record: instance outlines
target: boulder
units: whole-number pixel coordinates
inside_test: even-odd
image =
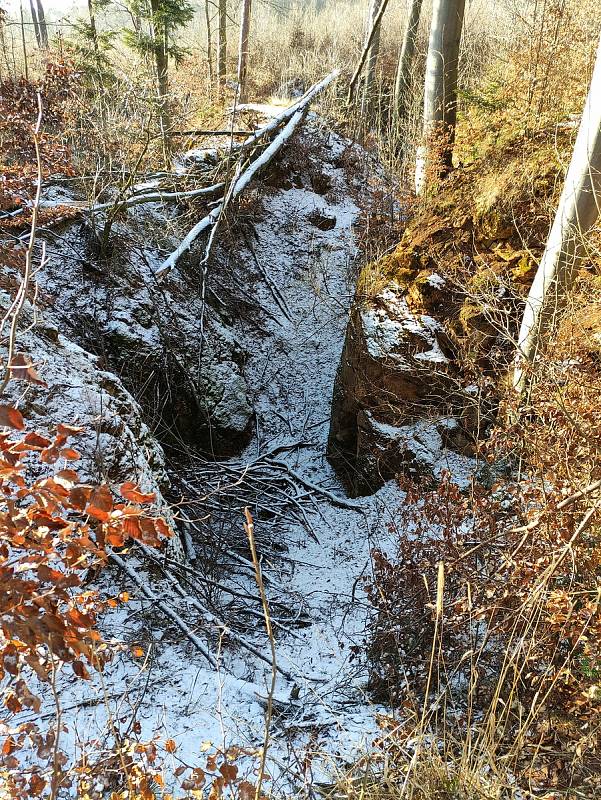
[[[175,270],[163,286],[156,283],[153,268],[163,240],[161,231],[166,228],[166,207],[153,203],[129,209],[126,217],[114,223],[111,236],[116,245],[110,257],[102,265],[103,269],[91,272],[83,267],[84,262],[99,260],[90,250],[89,232],[82,224],[71,225],[38,273],[38,283],[43,294],[49,299],[43,318],[82,347],[100,357],[103,369],[114,372],[140,403],[149,426],[156,431],[164,444],[185,444],[207,450],[218,456],[229,455],[243,447],[249,436],[253,414],[243,375],[245,353],[222,316],[220,305],[203,296],[202,281],[196,269]],[[64,258],[59,253],[59,246],[64,254],[77,254],[76,258]]]
[[[346,478],[351,492],[358,494],[371,493],[398,472],[425,473],[431,471],[444,445],[464,453],[469,452],[470,432],[463,427],[461,417],[463,391],[453,359],[453,347],[443,325],[430,314],[411,310],[411,290],[392,281],[371,299],[356,302],[351,315],[334,389],[328,451],[329,457]],[[431,306],[438,306],[445,291],[444,280],[434,272],[427,276],[420,272],[418,278],[419,295],[430,297]]]

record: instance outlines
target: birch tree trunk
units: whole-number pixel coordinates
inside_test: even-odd
[[[397,120],[403,119],[406,114],[409,94],[412,82],[411,77],[416,45],[421,9],[423,0],[410,0],[410,5],[408,18],[399,57],[395,86],[394,103],[394,110]]]
[[[227,0],[219,0],[218,13],[219,13],[218,32],[218,72],[219,82],[222,86],[225,82],[226,76],[227,41]]]
[[[373,110],[374,89],[377,64],[380,46],[380,36],[381,26],[377,21],[378,13],[382,4],[382,0],[370,0],[369,13],[366,30],[366,42],[374,25],[376,25],[367,57],[367,62],[364,87],[362,101],[362,112],[364,116],[369,116]]]
[[[427,58],[424,101],[424,118],[423,141],[417,153],[415,183],[416,193],[421,195],[429,178],[440,180],[451,171],[457,109],[457,88],[459,53],[465,6],[465,0],[434,0]]]
[[[584,237],[599,218],[601,199],[601,40],[600,36],[593,74],[571,160],[554,220],[543,255],[527,299],[518,339],[518,362],[514,374],[514,386],[520,393],[526,388],[525,364],[533,362],[540,348],[541,339],[552,322],[574,281],[584,248]]]
[[[44,10],[41,0],[37,0],[37,12],[38,22],[40,34],[41,45],[44,49],[48,49],[49,43],[48,33]]]
[[[251,17],[251,10],[252,0],[242,0],[239,52],[238,67],[238,73],[237,77],[238,81],[239,91],[238,99],[240,103],[246,103],[246,98],[247,88],[246,84],[247,78],[247,71],[249,48],[249,37]]]
[[[30,11],[34,28],[35,35],[37,44],[39,49],[43,48],[42,47],[42,43],[40,29],[37,14],[36,8],[34,4],[34,0],[29,0],[30,7]]]

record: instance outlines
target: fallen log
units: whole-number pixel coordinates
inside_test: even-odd
[[[172,137],[199,136],[234,136],[232,137],[248,136],[249,132],[248,130],[207,130],[191,129],[193,130],[177,131],[173,131],[168,134]]]
[[[111,201],[90,206],[82,202],[71,202],[41,201],[40,208],[51,208],[58,205],[78,209],[84,214],[94,214],[114,208],[124,209],[137,205],[152,202],[179,202],[185,199],[214,195],[225,188],[225,183],[220,183],[209,186],[182,192],[167,192],[157,191],[132,195],[124,200]],[[239,130],[223,131],[195,130],[176,132],[172,134],[176,136],[197,135],[231,136],[235,137],[246,136],[245,141],[232,147],[237,154],[246,151],[267,135],[282,126],[285,122],[293,117],[298,110],[306,108],[313,98],[331,83],[340,72],[336,70],[314,86],[299,100],[267,124],[253,132]],[[19,209],[9,212],[2,212],[0,218],[8,218],[22,213],[23,209]],[[198,236],[208,226],[204,226],[198,232]],[[171,173],[156,173],[168,177]]]
[[[299,110],[307,107],[318,94],[322,91],[334,80],[339,76],[340,72],[337,68],[321,81],[315,84],[297,101],[287,108],[270,122],[250,135],[239,147],[241,151],[253,145],[260,139],[279,128],[295,114]]]
[[[145,194],[137,194],[120,201],[111,201],[90,206],[82,202],[66,202],[42,201],[41,208],[51,208],[57,206],[63,206],[80,209],[82,213],[88,213],[92,214],[118,207],[123,209],[140,204],[151,202],[179,202],[185,199],[214,195],[226,186],[223,182],[209,186],[186,191],[172,192],[164,192],[159,190]]]
[[[304,113],[304,109],[300,109],[290,120],[279,135],[271,143],[256,161],[252,162],[237,180],[230,195],[232,200],[239,195],[259,170],[269,162],[293,134]],[[206,216],[196,224],[178,246],[162,264],[155,274],[159,280],[166,276],[176,264],[180,257],[189,250],[194,241],[199,237],[202,232],[214,226],[219,218],[223,207],[223,200]]]
[[[268,133],[277,129],[285,122],[285,126],[256,160],[252,161],[248,167],[243,171],[235,181],[227,195],[230,200],[235,198],[246,188],[257,172],[269,163],[293,134],[304,115],[309,104],[317,94],[327,87],[338,75],[337,69],[309,90],[303,98],[265,126],[253,134],[240,146],[239,151],[246,150]],[[195,225],[177,247],[160,266],[156,273],[156,277],[160,280],[166,276],[176,264],[181,256],[188,251],[195,240],[205,231],[214,227],[219,219],[226,200],[222,200],[213,210]]]

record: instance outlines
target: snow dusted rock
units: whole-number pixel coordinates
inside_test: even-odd
[[[176,173],[183,174],[196,170],[206,171],[213,168],[217,165],[219,158],[219,151],[215,148],[208,148],[204,149],[192,149],[177,156],[174,162],[174,170]]]
[[[99,358],[88,352],[60,333],[56,326],[41,319],[33,326],[33,310],[26,306],[18,339],[18,348],[29,356],[45,386],[12,380],[7,389],[8,399],[17,404],[25,419],[28,429],[48,434],[59,423],[84,427],[84,431],[71,441],[82,457],[76,464],[81,479],[90,482],[107,481],[115,486],[129,479],[137,482],[143,490],[155,492],[159,507],[166,505],[162,494],[169,484],[163,451],[144,422],[140,406],[115,374],[102,369]],[[1,303],[6,303],[9,297],[3,292]]]
[[[363,475],[373,475],[376,480],[386,480],[398,473],[401,465],[404,472],[421,474],[433,471],[442,453],[443,442],[434,420],[422,420],[398,427],[377,421],[369,410],[360,410],[357,415],[357,439],[358,467]]]
[[[328,453],[334,463],[349,475],[353,490],[359,494],[374,491],[388,479],[400,472],[432,472],[444,444],[466,453],[469,440],[453,417],[460,389],[452,359],[452,347],[442,324],[432,314],[415,311],[411,296],[413,285],[408,289],[393,281],[374,297],[362,302],[357,301],[352,312],[334,391]],[[432,307],[439,303],[445,285],[441,277],[434,273],[419,276],[419,291],[428,297]],[[440,427],[440,417],[445,417],[446,423]]]
[[[210,296],[203,304],[201,276],[192,263],[185,273],[176,270],[162,286],[157,283],[154,273],[162,252],[171,248],[178,235],[172,207],[150,203],[130,210],[112,228],[113,251],[109,259],[102,261],[91,243],[89,229],[82,223],[73,224],[49,247],[48,260],[36,276],[45,302],[44,316],[66,336],[101,357],[103,369],[115,372],[126,387],[141,402],[148,425],[159,430],[162,441],[182,439],[187,443],[209,449],[219,455],[233,453],[244,443],[253,413],[242,372],[245,354]]]

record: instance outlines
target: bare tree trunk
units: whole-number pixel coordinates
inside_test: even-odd
[[[8,61],[5,33],[6,13],[4,9],[0,9],[0,48],[2,52],[3,57],[7,67],[7,72],[10,76],[10,69]],[[0,68],[0,82],[4,80],[4,76]]]
[[[438,181],[451,171],[457,108],[457,88],[459,53],[465,6],[465,0],[434,0],[433,13],[429,41],[425,82],[423,142],[417,153],[415,183],[417,195],[422,193],[428,179],[433,178]]]
[[[28,57],[26,45],[25,34],[25,30],[23,10],[23,6],[21,1],[20,6],[21,35],[24,63],[25,77],[26,81],[29,81],[28,66]]]
[[[168,58],[167,39],[168,35],[166,22],[160,20],[159,0],[150,0],[152,13],[151,22],[151,32],[157,80],[157,88],[159,112],[159,120],[163,145],[163,153],[165,161],[168,161],[170,148],[169,143],[169,137],[170,121],[168,103]]]
[[[378,55],[379,55],[381,26],[378,20],[378,15],[382,4],[382,0],[370,0],[369,14],[365,37],[366,44],[372,30],[375,26],[371,39],[367,56],[367,63],[362,101],[362,114],[365,116],[370,116],[373,110],[374,88]]]
[[[252,0],[242,0],[239,53],[238,66],[238,80],[239,92],[238,99],[240,103],[246,102],[246,96],[247,88],[246,84],[249,47],[249,37],[251,17],[251,10]]]
[[[96,62],[99,63],[99,48],[97,31],[94,8],[92,0],[87,0],[87,4],[88,8],[90,25],[90,31],[94,52]]]
[[[37,13],[39,28],[40,33],[41,45],[44,49],[48,49],[49,43],[48,33],[44,10],[41,0],[37,0]]]
[[[222,86],[225,82],[226,74],[227,44],[227,0],[219,0],[219,5],[218,9],[219,13],[218,44],[218,70],[219,82]]]
[[[601,201],[601,40],[600,36],[594,70],[571,160],[554,220],[543,255],[527,299],[518,340],[518,353],[519,361],[514,373],[514,386],[521,393],[527,384],[523,365],[534,360],[540,347],[541,338],[552,322],[560,304],[573,284],[582,255],[585,236],[599,218]]]
[[[41,37],[39,24],[36,9],[33,0],[29,0],[30,6],[30,11],[34,28],[36,38],[37,46],[41,49],[42,45],[42,41]]]
[[[379,31],[379,27],[384,13],[387,7],[388,0],[381,0],[379,11],[374,20],[366,38],[362,52],[357,66],[349,83],[347,102],[350,104],[354,96],[356,86],[370,49],[374,37]]]
[[[415,52],[421,9],[423,0],[410,0],[410,5],[407,23],[399,56],[395,86],[394,103],[394,112],[398,121],[406,116],[408,96],[411,88],[411,75]]]
[[[205,0],[205,17],[207,33],[207,56],[209,79],[212,85],[213,79],[213,64],[212,41],[212,37],[211,22],[209,6],[209,0]]]

